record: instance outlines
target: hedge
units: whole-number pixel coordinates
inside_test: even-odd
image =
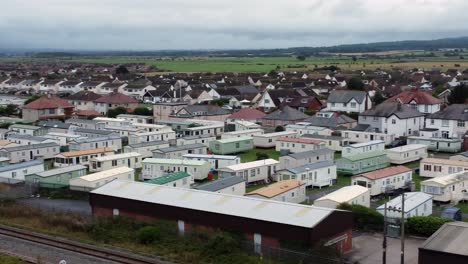
[[[383,229],[383,222],[384,220],[382,215],[375,210],[361,205],[352,205],[345,203],[338,205],[337,209],[352,211],[354,223],[354,228],[356,229],[370,231],[379,231]]]
[[[444,224],[448,222],[452,222],[453,220],[447,218],[443,218],[435,216],[416,216],[407,219],[406,225],[406,229],[407,233],[415,235],[430,237],[434,233]]]

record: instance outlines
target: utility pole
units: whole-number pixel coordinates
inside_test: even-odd
[[[405,230],[404,232],[405,226],[405,212],[404,208],[405,198],[405,194],[403,191],[402,195],[402,199],[401,216],[401,264],[404,264],[404,250],[405,242],[404,244],[405,236]]]
[[[385,202],[384,209],[384,223],[383,238],[383,242],[382,247],[383,245],[382,258],[382,264],[386,264],[386,258],[387,240],[387,222],[386,224],[387,218],[387,202]]]

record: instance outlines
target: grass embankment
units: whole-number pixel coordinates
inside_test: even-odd
[[[0,253],[0,263],[5,264],[26,264],[26,262],[16,257],[14,257],[6,255]]]
[[[120,217],[114,218],[88,219],[77,215],[61,213],[51,213],[11,202],[0,202],[0,224],[9,225],[48,234],[97,245],[119,247],[140,254],[151,256],[158,256],[163,259],[180,263],[197,263],[201,264],[208,263],[280,263],[265,258],[261,261],[259,256],[250,254],[241,247],[241,239],[239,235],[220,231],[195,229],[191,233],[180,237],[176,232],[176,223],[160,221],[151,223],[139,223],[132,220]]]

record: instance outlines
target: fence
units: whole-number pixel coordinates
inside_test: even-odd
[[[85,188],[79,188],[74,190],[70,190],[68,185],[47,183],[20,182],[15,184],[0,183],[0,199],[16,199],[29,198],[35,196],[47,197],[51,197],[57,199],[67,199],[88,200],[88,195],[89,189]]]
[[[22,183],[13,184],[1,183],[0,184],[0,199],[14,199],[27,198],[38,192],[39,188],[38,184],[30,184],[22,182]]]
[[[302,252],[288,249],[280,248],[276,248],[263,245],[260,246],[250,241],[243,241],[242,246],[246,251],[252,254],[257,254],[262,256],[262,257],[286,263],[297,264],[332,264],[347,263],[344,261],[337,257],[333,258],[332,256],[323,254],[315,253]]]

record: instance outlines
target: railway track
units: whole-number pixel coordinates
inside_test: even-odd
[[[98,247],[64,239],[42,234],[16,228],[0,225],[0,235],[11,237],[39,244],[61,249],[80,254],[90,256],[107,261],[124,264],[164,264],[168,263],[157,259],[137,255],[112,249]]]

